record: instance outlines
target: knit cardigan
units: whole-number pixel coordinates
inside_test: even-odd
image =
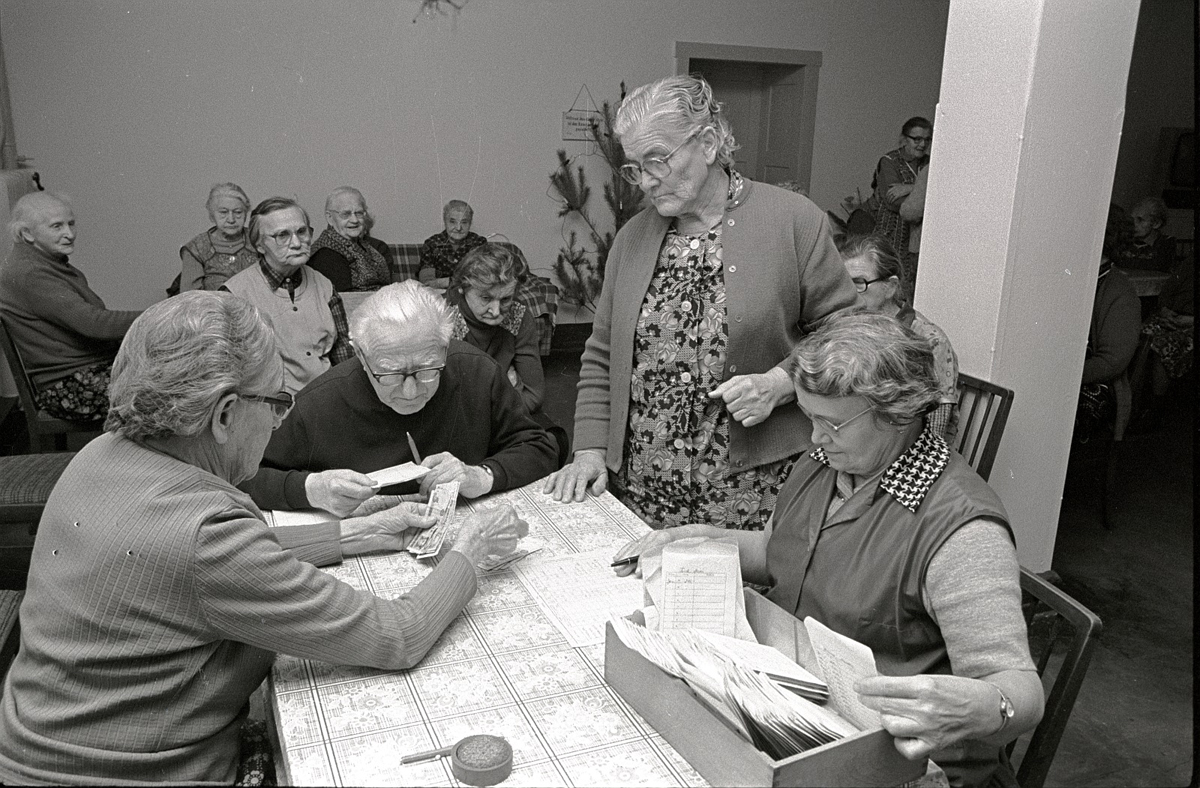
[[[727,208],[721,223],[728,338],[724,378],[766,372],[781,362],[814,322],[855,303],[856,292],[832,239],[826,215],[808,199],[785,189],[746,180],[740,204]],[[605,449],[607,467],[616,472],[621,465],[628,416],[634,337],[638,316],[655,269],[660,249],[672,221],[649,207],[630,220],[618,233],[606,264],[605,278],[591,332],[582,357],[574,430],[575,449]],[[802,451],[811,443],[811,424],[794,404],[777,407],[765,421],[749,428],[730,420],[730,461],[739,470],[773,462]]]

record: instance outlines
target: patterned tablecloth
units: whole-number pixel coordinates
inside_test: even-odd
[[[283,754],[278,765],[280,784],[456,786],[447,758],[401,766],[401,756],[449,745],[470,733],[504,734],[514,749],[514,769],[504,786],[705,785],[703,780],[603,679],[603,626],[592,644],[571,646],[571,622],[562,620],[575,606],[532,594],[512,567],[481,574],[477,595],[418,666],[405,672],[336,666],[281,655],[271,675],[269,699]],[[577,504],[556,503],[533,486],[458,505],[456,516],[465,517],[467,511],[510,502],[530,525],[530,534],[545,546],[523,561],[551,565],[556,557],[599,550],[610,552],[649,529],[608,493]],[[402,553],[353,558],[328,570],[347,584],[392,598],[415,585],[431,570],[431,564]],[[564,587],[561,599],[586,600],[586,589]]]

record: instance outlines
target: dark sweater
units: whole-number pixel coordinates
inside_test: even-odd
[[[353,263],[337,251],[327,247],[322,247],[314,251],[307,263],[310,267],[322,273],[331,281],[338,292],[354,292],[352,268]],[[368,237],[365,242],[380,253],[385,261],[391,261],[391,251],[387,244],[377,239]],[[392,282],[389,280],[373,283],[370,289],[377,289]]]
[[[1140,302],[1128,278],[1118,269],[1112,268],[1098,282],[1090,324],[1087,353],[1082,374],[1082,384],[1111,382],[1122,374],[1129,365],[1136,351],[1141,327]]]
[[[294,410],[273,435],[257,475],[241,485],[261,508],[294,509],[310,507],[303,485],[310,472],[347,468],[366,473],[413,459],[405,437],[410,433],[423,457],[448,451],[464,463],[489,467],[494,475],[493,492],[523,486],[555,471],[557,450],[551,437],[531,419],[519,395],[493,359],[467,343],[451,340],[438,390],[421,410],[412,415],[400,415],[379,400],[357,357],[334,367],[312,381],[297,395]],[[417,484],[413,482],[387,490],[400,493],[415,491]]]
[[[30,244],[16,241],[0,273],[0,309],[9,332],[35,385],[41,388],[82,368],[101,362],[111,362],[122,338],[140,312],[108,310],[99,296],[91,290],[83,273],[70,264],[67,256],[52,256]]]

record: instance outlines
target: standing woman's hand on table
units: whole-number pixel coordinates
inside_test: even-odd
[[[461,525],[457,539],[451,549],[462,554],[477,568],[486,557],[501,557],[511,554],[516,548],[520,538],[528,534],[528,523],[517,516],[515,509],[510,505],[502,505],[480,512],[474,513]]]
[[[608,474],[604,454],[596,450],[582,450],[576,452],[573,461],[547,477],[542,492],[551,493],[556,501],[582,502],[589,491],[593,495],[600,495],[606,489]]]

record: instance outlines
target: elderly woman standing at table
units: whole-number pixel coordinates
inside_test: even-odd
[[[120,340],[140,312],[108,310],[100,297],[90,289],[85,275],[68,261],[77,240],[73,210],[63,197],[47,192],[36,192],[22,196],[13,207],[9,228],[14,244],[0,273],[0,313],[35,388],[37,404],[55,418],[85,422],[101,418],[108,410],[107,393],[111,366]]]
[[[416,665],[476,592],[476,567],[487,555],[509,553],[527,527],[507,506],[468,519],[451,549],[416,588],[391,600],[354,589],[306,562],[331,563],[356,553],[404,548],[407,529],[431,526],[417,504],[375,499],[341,522],[268,530],[261,511],[233,485],[255,473],[268,439],[291,407],[272,329],[255,306],[230,294],[193,292],[157,304],[133,324],[115,363],[106,433],[81,450],[58,481],[42,516],[21,616],[21,646],[6,679],[0,711],[0,779],[9,784],[99,782],[232,783],[239,774],[240,738],[250,695],[268,674],[277,651],[326,662],[396,670]]]
[[[361,192],[353,187],[343,186],[334,190],[326,200],[325,213],[328,226],[312,244],[312,255],[307,265],[326,276],[340,293],[359,291],[374,291],[392,282],[388,245],[368,235],[372,218]]]
[[[599,494],[613,474],[627,504],[655,528],[701,520],[730,528],[761,528],[774,507],[776,492],[796,456],[808,445],[806,419],[797,409],[777,407],[795,396],[781,363],[794,343],[815,321],[855,302],[855,291],[833,244],[825,214],[803,196],[745,178],[732,169],[733,133],[707,82],[697,77],[675,75],[637,89],[620,106],[615,127],[629,160],[622,175],[642,187],[652,204],[624,226],[613,243],[591,336],[583,353],[576,412],[574,461],[546,481],[556,498],[581,500],[587,490]]]
[[[945,771],[951,785],[1016,784],[1002,747],[1039,723],[1044,695],[1029,652],[1013,537],[1004,508],[992,489],[921,418],[940,399],[929,344],[889,316],[852,312],[836,316],[798,343],[789,364],[798,406],[811,418],[814,449],[795,463],[766,532],[735,533],[744,579],[769,585],[768,598],[802,619],[810,615],[834,630],[872,648],[880,676],[859,681],[856,689],[865,705],[880,711],[883,727],[896,737],[896,749],[911,759],[929,757]],[[644,556],[672,540],[690,536],[729,536],[711,526],[693,525],[654,533],[626,546],[613,557]],[[631,565],[615,571],[628,575]]]
[[[251,206],[249,198],[239,185],[227,182],[213,185],[205,205],[213,226],[186,243],[179,251],[182,267],[179,287],[180,291],[198,290],[217,290],[229,278],[257,262],[258,256],[248,242],[245,225]]]

